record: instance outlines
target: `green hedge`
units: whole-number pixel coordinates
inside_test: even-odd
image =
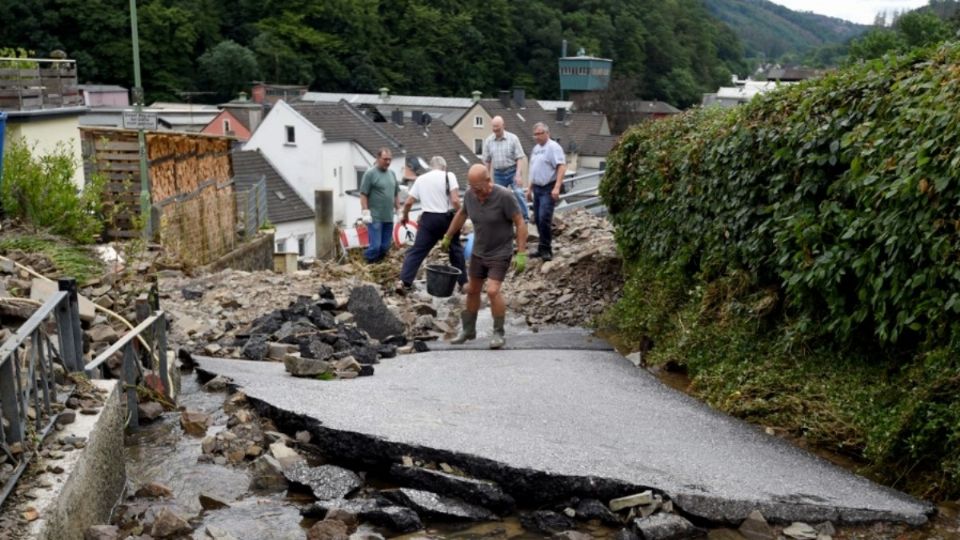
[[[627,258],[643,258],[676,267],[705,281],[735,271],[746,271],[757,280],[757,286],[775,286],[784,293],[784,306],[802,333],[826,331],[845,343],[872,337],[882,344],[910,346],[927,341],[957,341],[960,301],[960,106],[960,47],[952,45],[921,54],[870,63],[768,94],[737,110],[696,110],[668,120],[644,124],[626,133],[610,158],[601,193],[613,216],[621,249]]]
[[[624,135],[611,155],[601,193],[615,225],[618,245],[628,265],[624,299],[600,322],[622,332],[621,339],[638,347],[654,346],[645,359],[654,364],[684,363],[693,377],[693,391],[718,408],[864,460],[875,478],[925,497],[960,496],[960,280],[960,45],[949,45],[861,65],[765,95],[738,109],[697,109],[669,119],[639,125]]]

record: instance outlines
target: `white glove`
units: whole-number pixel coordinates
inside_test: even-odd
[[[370,210],[362,210],[362,221],[366,224],[372,224],[373,221],[372,216]]]

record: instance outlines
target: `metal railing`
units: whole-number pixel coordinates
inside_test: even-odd
[[[83,100],[77,85],[77,69],[76,60],[40,58],[24,58],[0,57],[0,109],[11,110],[31,110],[83,106]]]
[[[137,300],[137,316],[141,323],[89,363],[84,365],[80,314],[76,283],[73,279],[59,280],[59,290],[37,309],[23,325],[0,346],[0,458],[0,463],[9,463],[14,469],[0,481],[0,505],[7,498],[37,451],[37,447],[51,430],[57,419],[55,403],[62,404],[72,392],[72,388],[58,396],[54,363],[60,364],[67,373],[85,372],[90,378],[108,378],[107,361],[115,355],[122,355],[122,378],[127,398],[128,426],[138,427],[137,388],[145,380],[144,369],[157,369],[163,396],[172,400],[172,388],[168,381],[166,321],[164,312],[156,309],[156,294],[152,306],[146,294]]]
[[[122,355],[122,379],[126,395],[127,415],[127,426],[133,428],[139,427],[137,386],[146,379],[144,369],[157,369],[163,397],[172,400],[172,389],[169,383],[169,367],[167,361],[166,316],[162,310],[152,310],[147,298],[139,298],[137,302],[137,313],[140,323],[84,367],[89,378],[109,378],[107,361],[116,355]]]
[[[0,347],[0,407],[2,414],[0,425],[0,448],[4,461],[9,461],[13,468],[0,489],[0,503],[5,500],[28,465],[34,453],[29,444],[42,441],[52,428],[57,418],[53,404],[58,402],[57,387],[54,378],[54,362],[58,363],[68,372],[82,369],[82,344],[80,336],[79,304],[74,280],[61,280],[60,291],[54,294],[10,337]],[[55,346],[46,325],[52,316],[57,330],[57,346]]]
[[[560,201],[554,211],[559,213],[580,208],[584,208],[593,213],[603,215],[607,211],[598,194],[599,185],[605,171],[599,171],[566,179],[564,183],[570,190],[560,196]]]

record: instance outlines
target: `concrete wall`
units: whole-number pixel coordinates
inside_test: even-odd
[[[198,273],[212,273],[228,268],[247,271],[268,270],[273,270],[273,255],[274,233],[260,233],[250,241],[242,243],[239,247],[210,264],[198,269]]]
[[[27,122],[12,120],[8,118],[6,130],[6,141],[11,141],[17,138],[21,138],[28,144],[35,149],[35,158],[38,154],[44,155],[53,153],[57,148],[62,146],[73,158],[75,166],[73,182],[78,188],[82,188],[84,184],[83,162],[79,129],[79,116],[66,115],[45,118],[33,117]]]
[[[113,508],[122,495],[126,480],[124,446],[124,408],[121,404],[120,386],[116,380],[93,380],[94,384],[109,391],[108,396],[99,415],[91,416],[77,414],[75,423],[67,425],[66,429],[60,432],[54,431],[52,437],[62,437],[73,435],[87,437],[87,446],[83,449],[65,453],[65,458],[57,463],[66,470],[60,477],[46,473],[54,487],[49,493],[51,499],[34,501],[34,505],[39,511],[41,518],[30,524],[30,537],[42,540],[82,540],[86,529],[91,526],[108,522]],[[61,485],[57,482],[63,477],[67,478]]]

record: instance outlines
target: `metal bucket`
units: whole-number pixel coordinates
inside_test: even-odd
[[[426,278],[427,292],[431,295],[437,297],[448,297],[452,295],[458,279],[461,273],[457,268],[447,265],[432,264],[426,266],[427,280]]]

